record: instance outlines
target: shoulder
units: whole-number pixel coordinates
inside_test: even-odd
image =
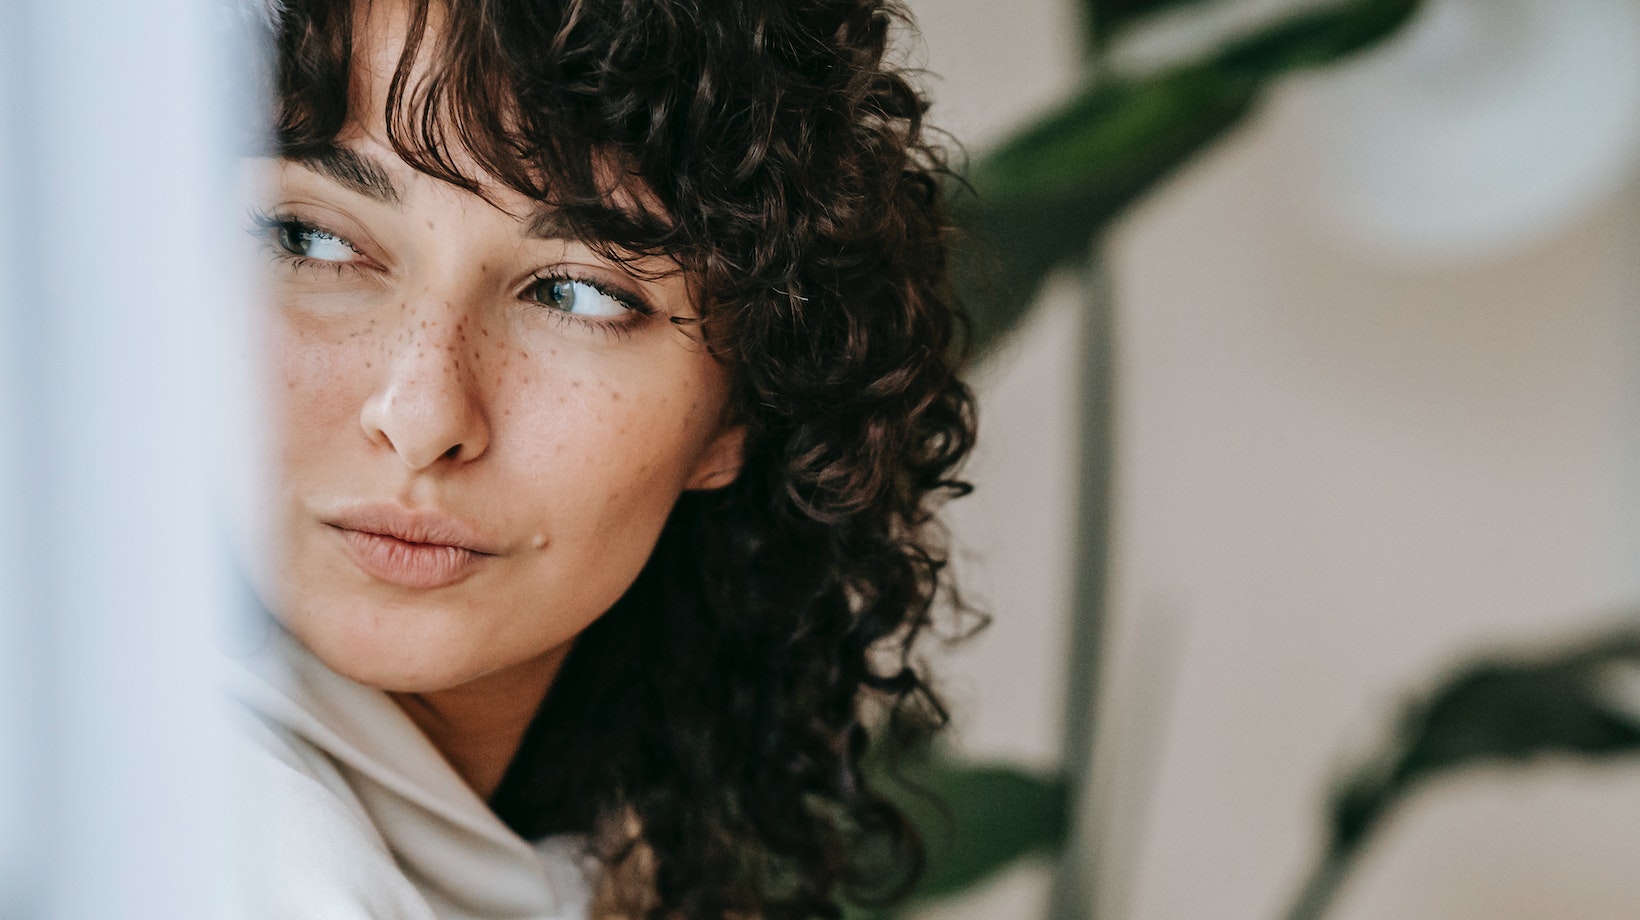
[[[451,768],[421,732],[381,691],[346,681],[291,641],[276,637],[225,662],[224,683],[231,696],[242,762],[234,770],[249,808],[248,878],[259,920],[433,920],[437,918],[563,920],[585,919],[593,871],[578,837],[532,843],[512,832]]]
[[[240,776],[246,787],[250,823],[258,831],[245,876],[257,920],[434,920],[435,913],[396,863],[385,841],[336,769],[319,750],[245,712]]]

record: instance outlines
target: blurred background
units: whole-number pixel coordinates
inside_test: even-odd
[[[1640,600],[1640,4],[1618,0],[1428,0],[1380,43],[1346,59],[1272,80],[1260,106],[1121,215],[1092,257],[1104,274],[1094,291],[1076,271],[1051,273],[1023,323],[977,365],[982,438],[969,471],[977,492],[951,507],[962,584],[996,621],[944,663],[962,756],[1053,771],[1064,754],[1068,646],[1078,614],[1080,439],[1089,413],[1078,390],[1090,297],[1109,297],[1113,367],[1108,555],[1093,750],[1079,813],[1085,837],[1062,871],[1086,876],[1093,915],[1114,920],[1247,920],[1282,917],[1325,840],[1326,799],[1341,771],[1390,736],[1401,706],[1477,655],[1534,655],[1617,624]],[[1365,849],[1330,915],[1346,920],[1640,917],[1640,762],[1554,756],[1454,773],[1414,790]],[[961,138],[977,161],[1088,82],[1087,5],[1069,0],[912,0],[937,123]],[[1315,6],[1289,0],[1225,0],[1177,5],[1113,43],[1101,66],[1142,76]],[[1050,912],[1052,861],[1037,857],[916,914],[929,919],[1043,917]]]

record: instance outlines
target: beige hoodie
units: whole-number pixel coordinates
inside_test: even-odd
[[[245,752],[254,826],[247,851],[254,915],[261,920],[585,920],[589,916],[591,863],[580,838],[564,836],[533,844],[512,832],[462,780],[414,724],[383,692],[352,682],[332,672],[284,631],[271,626],[250,652],[233,656],[228,683],[251,743]]]

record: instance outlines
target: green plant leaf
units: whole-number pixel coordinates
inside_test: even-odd
[[[1110,38],[1132,23],[1169,9],[1199,3],[1203,0],[1084,0],[1082,7],[1083,21],[1087,30],[1089,49],[1098,49],[1107,44]]]
[[[1421,6],[1421,0],[1358,0],[1301,15],[1272,25],[1230,45],[1217,60],[1219,66],[1268,78],[1298,69],[1325,66],[1374,46],[1396,32],[1409,21]]]
[[[1329,839],[1325,853],[1288,914],[1289,920],[1312,920],[1321,916],[1368,838],[1400,802],[1426,781],[1444,774],[1482,764],[1519,763],[1554,754],[1600,757],[1640,752],[1640,700],[1621,701],[1613,688],[1616,677],[1640,675],[1640,629],[1628,628],[1610,633],[1569,652],[1529,659],[1482,661],[1460,669],[1429,696],[1406,707],[1392,743],[1349,773],[1338,785],[1331,801]]]
[[[1022,129],[971,168],[966,177],[973,193],[952,195],[957,220],[971,231],[972,239],[954,250],[954,274],[972,313],[974,351],[982,351],[1018,324],[1033,303],[1047,275],[1057,268],[1083,261],[1097,237],[1131,204],[1246,117],[1273,81],[1294,69],[1324,65],[1365,49],[1391,34],[1417,10],[1419,0],[1353,0],[1266,27],[1225,47],[1208,59],[1142,78],[1102,80]]]
[[[1257,89],[1253,81],[1204,68],[1167,74],[1136,83],[1109,83],[1095,86],[1050,115],[1034,123],[975,166],[967,176],[974,193],[953,196],[957,219],[972,235],[954,250],[954,277],[968,296],[976,352],[988,347],[1016,325],[1031,306],[1046,276],[1054,269],[1084,260],[1095,237],[1138,197],[1238,121],[1250,110]]]
[[[877,772],[875,784],[905,812],[922,834],[928,857],[923,876],[908,899],[908,905],[948,896],[994,875],[1026,856],[1057,851],[1066,834],[1066,786],[1059,777],[1036,775],[1008,765],[961,763],[937,754],[919,753],[902,762],[897,770]],[[848,915],[859,920],[893,915],[855,908]]]
[[[923,768],[921,782],[944,806],[936,809],[925,798],[919,807],[915,796],[905,800],[929,847],[929,864],[915,896],[923,899],[947,896],[1000,871],[1021,857],[1055,850],[1065,835],[1065,786],[1058,779],[1033,776],[1013,768],[998,766],[971,766],[934,762]]]

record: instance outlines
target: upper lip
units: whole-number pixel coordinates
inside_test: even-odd
[[[476,527],[453,515],[436,510],[406,508],[395,504],[359,504],[344,508],[323,519],[324,523],[342,529],[385,536],[411,543],[449,546],[489,555],[497,553],[499,548],[484,537]]]

